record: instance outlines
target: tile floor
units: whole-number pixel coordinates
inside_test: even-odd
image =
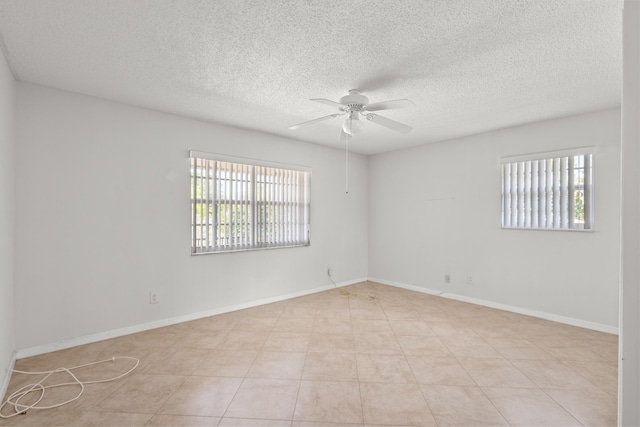
[[[117,382],[89,385],[80,399],[61,408],[42,410],[0,421],[0,426],[89,426],[102,425],[133,426],[384,426],[612,426],[616,424],[617,363],[617,337],[615,336],[369,282],[348,287],[73,348],[17,361],[16,370],[41,370],[67,367],[115,356],[132,356],[140,359],[140,365],[133,373]],[[102,378],[127,369],[131,362],[124,360],[77,372],[81,379]],[[61,388],[51,391],[40,404],[50,404],[75,394],[74,388]],[[14,374],[8,392],[34,379]]]

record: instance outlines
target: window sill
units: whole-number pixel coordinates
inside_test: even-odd
[[[225,250],[221,250],[205,252],[191,252],[191,256],[209,255],[218,254],[224,254],[240,252],[246,252],[266,250],[284,249],[302,247],[306,247],[310,246],[310,242],[305,244],[301,244],[282,246],[258,247],[245,248],[241,248]]]
[[[555,232],[588,233],[593,233],[596,231],[593,229],[570,229],[548,228],[537,228],[515,227],[500,227],[500,229],[505,230],[513,230],[536,231]]]

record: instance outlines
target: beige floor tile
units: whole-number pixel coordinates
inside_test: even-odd
[[[231,330],[218,346],[217,349],[238,350],[260,350],[264,344],[269,335],[270,332],[262,331]]]
[[[582,345],[578,346],[569,346],[547,347],[543,347],[543,350],[552,355],[555,359],[563,361],[594,361],[592,362],[606,361],[606,359],[595,351]]]
[[[211,427],[218,426],[220,419],[219,417],[182,416],[180,415],[167,415],[157,414],[152,417],[145,426],[154,427],[200,427],[198,426],[207,427]]]
[[[363,308],[350,308],[351,320],[366,320],[368,319],[387,320],[385,313],[381,308],[374,308],[367,307]]]
[[[454,335],[455,336],[461,335],[472,336],[480,336],[470,327],[457,326],[449,322],[431,322],[430,326],[436,335],[443,337]]]
[[[280,317],[277,321],[272,330],[272,332],[313,332],[313,326],[315,322],[315,318],[302,318]]]
[[[371,332],[367,333],[360,333],[354,334],[354,339],[355,349],[357,353],[368,354],[402,354],[402,350],[395,334],[391,333],[375,332]]]
[[[272,303],[246,309],[240,311],[244,316],[259,317],[267,317],[276,318],[280,316],[288,304],[288,301],[282,301],[280,302]]]
[[[224,417],[235,418],[265,419],[276,420],[291,420],[295,406],[300,382],[299,380],[246,378],[239,389],[226,412]]]
[[[496,359],[482,358],[478,359],[472,358],[458,358],[459,362],[476,383],[478,385],[484,387],[502,387],[525,388],[536,388],[535,384],[521,372],[505,359]]]
[[[454,356],[462,358],[466,357],[481,358],[500,358],[502,357],[498,352],[479,336],[457,335],[445,335],[440,337],[440,339]]]
[[[358,381],[358,374],[355,354],[341,353],[308,353],[304,367],[303,379],[310,380]]]
[[[257,357],[247,375],[247,377],[259,378],[290,379],[298,379],[302,378],[303,369],[305,364],[306,353],[302,352],[261,352]]]
[[[407,357],[408,362],[417,381],[422,384],[448,385],[461,386],[475,386],[476,384],[455,358],[449,357],[408,356]]]
[[[8,421],[0,419],[0,425],[88,425],[103,424],[136,425],[223,425],[330,426],[433,425],[433,420],[426,416],[414,391],[420,389],[440,427],[451,425],[505,425],[496,405],[513,425],[554,424],[615,425],[617,412],[617,336],[370,282],[364,282],[351,286],[174,325],[18,360],[17,369],[40,370],[68,367],[120,355],[140,358],[140,364],[132,375],[111,383],[88,385],[80,399],[61,408],[28,413]],[[82,370],[80,379],[101,379],[127,370],[117,361]],[[78,393],[75,388],[60,388],[49,391],[43,402],[57,403]],[[9,385],[10,391],[32,380],[13,375]],[[576,419],[565,418],[563,410]]]
[[[379,332],[392,333],[393,331],[388,320],[384,319],[352,319],[352,328],[354,333]]]
[[[317,310],[317,306],[314,304],[293,304],[284,309],[280,316],[282,318],[288,318],[286,317],[295,318],[309,318],[314,319],[316,315]]]
[[[589,348],[603,358],[602,360],[612,363],[618,363],[618,341],[612,342],[608,342],[604,340],[596,340],[588,342]]]
[[[85,426],[89,427],[94,426],[145,426],[152,415],[148,414],[127,413],[117,412],[87,411],[79,412],[61,410],[57,409],[39,411],[36,417],[31,414],[10,419],[6,426],[41,426],[54,427]],[[5,425],[4,420],[0,420],[0,425]]]
[[[431,336],[435,336],[435,334],[431,328],[429,327],[428,323],[422,320],[403,320],[393,319],[389,321],[389,322],[392,329],[395,334],[399,336],[402,335]]]
[[[581,426],[581,424],[543,391],[539,389],[495,388],[483,388],[485,393],[496,407],[512,426]]]
[[[479,387],[440,386],[434,385],[421,385],[421,388],[437,424],[441,427],[450,426],[508,426],[507,422],[483,393]]]
[[[81,397],[77,400],[65,406],[68,410],[83,411],[95,411],[99,410],[99,405],[101,401],[119,387],[127,378],[124,378],[113,382],[86,385]],[[47,392],[47,394],[51,393],[55,394],[59,391],[52,389]],[[63,401],[62,399],[58,399],[57,402]]]
[[[201,330],[223,330],[230,331],[235,325],[243,316],[237,313],[229,313],[212,316],[196,320],[188,323],[193,323],[194,329]]]
[[[361,382],[403,383],[415,383],[416,380],[410,367],[406,360],[405,356],[393,355],[357,354],[356,356],[358,371],[358,377]]]
[[[310,352],[339,353],[355,353],[355,348],[353,335],[347,334],[319,334],[316,333],[312,334],[308,350]]]
[[[453,356],[450,350],[442,342],[438,336],[401,336],[396,336],[403,353],[406,355],[419,355],[437,357],[451,357]]]
[[[496,348],[497,352],[503,357],[507,359],[524,360],[528,359],[531,360],[553,360],[554,357],[540,348],[533,346],[528,347],[512,347]]]
[[[421,320],[420,315],[414,310],[407,307],[383,307],[383,310],[388,320]]]
[[[276,323],[278,319],[277,317],[259,317],[247,316],[241,318],[234,326],[231,331],[270,331]]]
[[[617,425],[617,399],[610,394],[594,390],[545,390],[548,394],[574,417],[586,426],[613,426]]]
[[[210,350],[187,348],[179,348],[167,353],[166,358],[159,358],[148,364],[145,368],[140,370],[141,373],[179,375],[190,375],[205,359],[210,354]]]
[[[327,306],[318,305],[316,313],[316,319],[326,319],[343,320],[350,321],[350,315],[348,302],[344,304],[336,305],[325,305]]]
[[[134,347],[154,347],[158,348],[169,347],[180,347],[183,343],[185,335],[170,329],[164,328],[150,330],[125,336],[118,339],[120,345],[126,345]]]
[[[361,383],[360,385],[365,423],[371,424],[394,425],[429,426],[437,426],[418,384],[385,384]]]
[[[551,322],[546,321],[542,321],[539,319],[530,318],[529,322],[517,324],[513,326],[514,330],[523,336],[528,337],[534,337],[557,336],[558,332],[555,325]]]
[[[150,347],[146,348],[142,347],[137,348],[137,351],[131,351],[131,346],[127,351],[120,353],[139,358],[139,363],[136,372],[139,373],[144,373],[149,367],[158,363],[170,356],[174,352],[178,349],[174,348],[156,348]]]
[[[294,419],[297,421],[308,421],[342,423],[362,423],[362,408],[359,387],[357,382],[313,381],[305,381],[300,384],[300,390],[295,410]]]
[[[193,375],[213,376],[244,377],[251,367],[258,354],[258,351],[252,350],[212,350],[209,354],[198,367]]]
[[[564,364],[594,384],[603,391],[615,394],[618,389],[618,365],[610,362],[564,362]]]
[[[116,389],[99,404],[100,409],[106,411],[110,411],[136,413],[147,413],[154,414],[173,394],[185,381],[185,377],[182,376],[170,375],[134,374],[127,378],[125,383]]]
[[[282,351],[305,352],[308,350],[311,334],[310,332],[272,332],[267,339],[262,349],[265,351]]]
[[[19,359],[15,362],[15,369],[26,371],[47,371],[62,367],[69,368],[83,364],[100,360],[109,359],[114,356],[118,356],[121,349],[127,351],[133,351],[145,353],[144,349],[124,345],[116,344],[115,340],[106,340],[100,342],[57,351],[27,358]]]
[[[365,427],[362,423],[330,423],[320,422],[298,421],[294,420],[291,425],[293,427]]]
[[[352,327],[351,323],[350,318],[345,319],[341,318],[316,318],[314,325],[314,333],[339,334],[352,334]]]
[[[162,407],[158,411],[159,414],[175,415],[191,415],[209,417],[221,417],[224,413],[235,394],[240,386],[242,379],[238,378],[206,377],[188,377],[185,381]]]
[[[539,348],[534,343],[529,340],[522,338],[496,337],[492,337],[482,336],[483,340],[496,349],[511,348]]]
[[[228,333],[228,331],[208,330],[198,330],[186,334],[184,338],[183,347],[206,349],[214,349],[221,343]]]
[[[219,426],[223,426],[254,427],[287,427],[291,426],[291,422],[287,420],[244,419],[240,418],[223,418],[220,422]]]
[[[511,363],[530,379],[539,387],[545,389],[593,389],[597,387],[573,369],[559,361],[553,360],[511,360]]]
[[[421,318],[430,324],[430,326],[438,326],[443,327],[447,325],[449,321],[456,319],[456,316],[452,313],[441,308],[441,309],[436,310],[429,308],[430,309],[418,310],[418,312]],[[477,334],[472,330],[469,332],[475,335]]]
[[[493,326],[480,325],[478,326],[471,326],[471,329],[478,335],[488,340],[489,338],[506,339],[513,339],[517,340],[522,338],[521,335],[511,328],[502,326]],[[503,325],[506,323],[504,319],[502,319],[497,323]]]

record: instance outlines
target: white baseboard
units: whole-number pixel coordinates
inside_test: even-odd
[[[122,336],[194,320],[276,302],[312,294],[329,290],[335,287],[341,287],[366,281],[367,277],[336,283],[335,286],[331,284],[306,290],[229,306],[214,309],[150,322],[113,330],[83,336],[66,340],[31,347],[17,350],[14,354],[14,360],[38,355],[55,351],[92,343]]]
[[[618,335],[620,331],[618,327],[611,326],[574,318],[529,309],[475,298],[446,292],[433,290],[414,285],[391,281],[379,278],[369,277],[368,280],[374,282],[405,289],[470,303],[497,309],[530,316],[587,329]]]
[[[0,390],[2,396],[6,391],[15,360],[100,341],[171,325],[267,304],[321,292],[337,287],[347,286],[369,280],[370,281],[400,288],[475,304],[539,318],[579,327],[617,335],[620,330],[616,327],[597,323],[499,303],[421,287],[374,277],[365,277],[323,286],[282,295],[190,314],[145,323],[56,342],[20,349],[15,351]]]
[[[15,364],[17,357],[16,351],[14,351],[10,360],[9,365],[4,373],[4,378],[3,376],[2,381],[0,384],[0,403],[7,392],[8,387]]]

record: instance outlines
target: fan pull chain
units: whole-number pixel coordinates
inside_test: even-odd
[[[349,141],[349,137],[347,134],[345,144],[345,186],[346,194],[350,193],[349,192]]]

